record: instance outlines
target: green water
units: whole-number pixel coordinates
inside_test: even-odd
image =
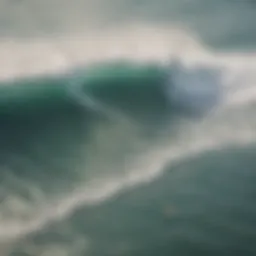
[[[0,7],[0,124],[0,255],[7,256],[88,256],[172,255],[176,256],[197,255],[256,255],[255,236],[255,169],[256,165],[255,154],[256,123],[254,117],[255,107],[255,4],[251,1],[150,1],[82,1],[64,2],[56,1],[41,2],[23,1],[1,2]],[[208,73],[218,76],[215,69],[220,70],[224,78],[233,78],[228,82],[220,82],[222,100],[200,115],[192,103],[203,108],[211,104],[203,96],[210,97],[199,84],[213,84]],[[173,56],[184,61],[200,62],[205,71],[184,64],[180,73],[171,66]]]

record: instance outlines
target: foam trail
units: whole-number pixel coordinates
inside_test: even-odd
[[[122,190],[132,187],[144,182],[149,182],[161,174],[164,170],[165,165],[170,163],[175,164],[175,162],[180,161],[204,151],[216,149],[232,144],[243,145],[250,143],[256,139],[255,129],[256,123],[249,125],[236,119],[230,120],[226,123],[222,121],[227,119],[229,115],[222,115],[218,121],[216,119],[196,125],[193,125],[176,139],[176,142],[171,142],[165,138],[166,146],[155,147],[153,151],[148,151],[131,166],[127,166],[128,174],[118,178],[112,177],[102,180],[97,180],[79,187],[77,190],[62,196],[62,199],[49,203],[42,204],[38,208],[38,212],[34,212],[36,217],[26,221],[7,221],[5,220],[1,223],[0,236],[1,241],[7,241],[11,239],[18,239],[19,237],[43,228],[46,225],[54,221],[60,221],[64,218],[68,217],[75,209],[85,204],[89,205],[99,203],[103,201]],[[218,126],[212,124],[222,120],[221,124]],[[233,129],[230,134],[230,125]]]
[[[161,63],[168,63],[175,57],[180,59],[191,68],[199,64],[214,68],[224,69],[226,81],[224,85],[228,92],[226,96],[226,107],[232,107],[256,100],[255,79],[256,55],[243,53],[235,54],[216,53],[205,48],[203,44],[186,33],[168,28],[150,28],[139,24],[121,30],[116,30],[88,37],[59,38],[46,40],[34,40],[28,43],[23,41],[11,42],[7,40],[0,42],[0,75],[2,79],[53,72],[62,72],[81,64],[85,65],[98,60],[116,58],[123,58],[141,61],[155,60]],[[194,126],[189,133],[185,131],[175,143],[168,141],[169,146],[157,148],[147,153],[136,162],[136,166],[130,166],[127,174],[117,179],[111,177],[107,180],[99,181],[92,184],[85,184],[72,193],[64,196],[57,201],[40,204],[34,217],[26,221],[14,220],[9,221],[1,220],[0,227],[0,239],[4,241],[22,236],[41,228],[53,221],[60,221],[71,214],[76,208],[86,204],[98,203],[123,189],[151,180],[162,173],[164,165],[170,162],[174,163],[198,153],[234,143],[239,144],[247,144],[255,139],[255,124],[241,122],[237,120],[230,124],[224,122],[229,116],[223,112],[213,120],[207,120]],[[90,107],[99,111],[106,111],[105,107],[89,97],[83,94],[81,98],[83,105],[84,99]],[[183,45],[182,49],[177,53],[178,45]],[[79,92],[81,84],[75,87]],[[241,79],[237,83],[239,75]],[[252,118],[249,122],[253,122]]]
[[[250,103],[256,101],[256,72],[256,68],[254,69],[251,68],[251,70],[234,70],[231,72],[231,79],[226,84],[228,93],[227,103],[232,106],[237,106]]]

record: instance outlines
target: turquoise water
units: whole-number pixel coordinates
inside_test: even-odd
[[[114,1],[35,1],[24,0],[20,1],[1,1],[0,6],[0,219],[0,254],[4,256],[53,256],[178,255],[256,255],[255,235],[255,172],[256,162],[255,158],[256,124],[254,117],[256,108],[256,101],[255,8],[254,1],[200,1]]]

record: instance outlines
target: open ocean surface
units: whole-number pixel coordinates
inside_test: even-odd
[[[0,5],[0,256],[207,256],[211,255],[256,256],[256,11],[256,1],[251,0],[75,0],[1,0]]]

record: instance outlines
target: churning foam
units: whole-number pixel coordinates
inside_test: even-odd
[[[142,24],[133,24],[125,27],[114,29],[110,29],[98,32],[89,31],[84,35],[66,35],[61,37],[20,40],[6,39],[0,41],[0,76],[1,80],[16,77],[34,75],[48,73],[56,73],[71,70],[75,67],[81,66],[85,66],[92,62],[113,59],[123,58],[135,61],[155,61],[163,64],[167,64],[171,62],[173,58],[179,58],[185,65],[190,66],[201,65],[224,70],[225,78],[225,87],[228,93],[228,101],[238,103],[256,99],[256,93],[255,85],[256,79],[256,53],[231,52],[227,53],[215,51],[206,47],[202,42],[188,31],[184,29],[179,29],[167,27],[146,26]]]
[[[106,59],[124,58],[141,61],[150,61],[169,62],[173,57],[178,57],[188,63],[192,63],[199,62],[208,65],[220,65],[228,67],[248,68],[254,66],[256,69],[256,54],[247,53],[220,53],[206,48],[200,40],[193,35],[189,31],[175,28],[150,26],[136,24],[120,28],[101,31],[89,31],[84,35],[66,35],[61,37],[43,38],[33,38],[21,40],[9,38],[0,40],[0,77],[4,78],[49,72],[54,72],[80,65],[87,64],[91,62]]]
[[[27,41],[18,41],[6,40],[0,42],[0,75],[2,79],[53,72],[58,72],[104,59],[125,58],[140,61],[158,61],[162,63],[168,63],[173,57],[180,58],[187,66],[201,64],[207,66],[224,70],[225,76],[224,87],[227,92],[227,105],[237,106],[256,99],[256,54],[234,53],[220,53],[208,50],[199,40],[194,39],[189,33],[173,29],[132,25],[121,30],[109,30],[99,34],[95,33],[85,36],[77,36],[47,39],[31,39]],[[137,161],[135,166],[131,166],[129,172],[122,177],[117,178],[113,177],[87,186],[67,195],[60,200],[42,205],[40,212],[36,213],[34,217],[26,221],[14,220],[7,222],[3,220],[0,224],[0,240],[16,238],[42,228],[50,222],[60,220],[72,213],[74,209],[84,204],[97,203],[124,189],[146,181],[151,180],[162,172],[165,165],[171,161],[175,162],[209,149],[217,148],[230,143],[243,144],[255,140],[254,124],[250,125],[236,120],[231,124],[224,122],[225,118],[219,120],[214,120],[193,126],[190,133],[180,134],[192,137],[182,138],[176,143],[164,147],[156,148],[152,151],[148,152]],[[232,125],[232,133],[229,132]]]

